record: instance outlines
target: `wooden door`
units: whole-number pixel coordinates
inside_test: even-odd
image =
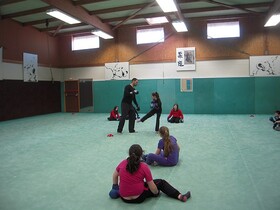
[[[79,112],[80,108],[80,104],[79,87],[79,81],[77,80],[72,80],[70,81],[65,81],[65,89],[64,87],[65,93],[65,111],[68,112]]]

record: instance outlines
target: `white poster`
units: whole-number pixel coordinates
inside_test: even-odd
[[[184,71],[195,70],[195,64],[196,60],[195,51],[195,47],[191,47],[187,48],[176,48],[176,59],[177,71]]]
[[[268,55],[264,56],[250,56],[250,75],[253,76],[280,76],[280,55]]]
[[[38,68],[38,56],[35,54],[23,53],[23,76],[24,82],[38,82],[38,74],[37,76]]]
[[[105,79],[108,80],[120,80],[129,79],[129,62],[117,62],[115,63],[105,63]]]

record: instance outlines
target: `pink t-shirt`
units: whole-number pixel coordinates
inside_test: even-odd
[[[146,182],[153,180],[151,172],[147,164],[142,162],[141,162],[139,167],[137,171],[132,174],[131,174],[126,170],[127,160],[123,160],[116,168],[116,170],[119,174],[120,178],[119,189],[120,187],[120,196],[123,197],[135,196],[139,195],[146,189],[147,189],[144,185],[144,178]]]

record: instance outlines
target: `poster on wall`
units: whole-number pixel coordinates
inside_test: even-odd
[[[105,63],[105,79],[108,80],[120,80],[129,79],[129,62],[116,62],[114,63]]]
[[[191,71],[195,70],[195,64],[196,60],[195,51],[195,47],[190,47],[186,48],[176,48],[176,59],[177,71]]]
[[[38,74],[37,76],[38,70],[38,56],[36,54],[24,53],[23,54],[23,78],[24,82],[38,82]]]
[[[250,75],[253,76],[280,76],[280,55],[267,55],[263,56],[250,56],[249,62],[250,64]]]

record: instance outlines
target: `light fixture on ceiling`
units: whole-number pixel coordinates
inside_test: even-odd
[[[280,14],[275,14],[271,16],[264,26],[265,27],[276,26],[280,21]]]
[[[100,30],[92,30],[91,33],[104,39],[113,39],[114,37]]]
[[[82,22],[78,20],[60,11],[56,9],[53,9],[49,10],[46,12],[47,14],[63,21],[69,24],[73,24],[80,23]]]
[[[160,17],[150,18],[146,18],[146,22],[147,21],[149,25],[153,25],[158,24],[167,23],[168,21],[166,17],[164,16]]]
[[[177,32],[187,32],[188,30],[185,23],[182,21],[175,21],[173,22],[172,23],[173,27],[175,28]]]
[[[163,11],[164,12],[173,12],[178,11],[176,6],[174,2],[174,0],[156,0],[159,5]]]

